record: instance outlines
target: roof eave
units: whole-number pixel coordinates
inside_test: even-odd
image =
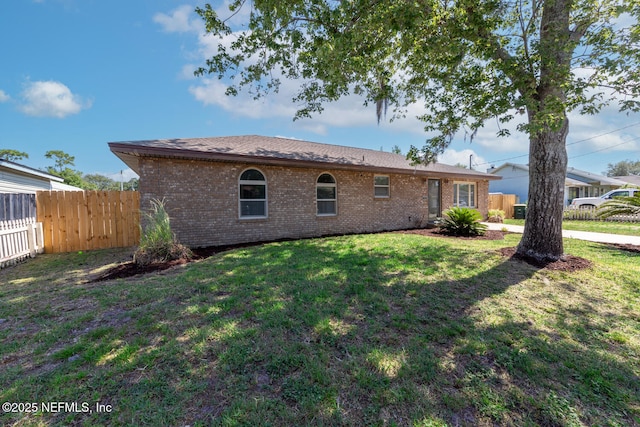
[[[425,176],[432,176],[442,178],[461,178],[462,176],[475,179],[494,180],[502,179],[502,177],[482,173],[478,174],[460,171],[462,173],[437,171],[415,168],[416,169],[391,168],[365,164],[360,164],[332,162],[323,162],[310,160],[296,159],[271,158],[263,156],[256,156],[244,154],[235,154],[199,151],[182,149],[178,150],[160,147],[137,146],[126,143],[115,143],[109,143],[110,149],[126,164],[137,173],[140,174],[137,158],[142,157],[155,157],[194,160],[252,163],[264,164],[277,166],[327,168],[332,169],[362,171],[385,173],[409,174]]]
[[[46,179],[46,180],[53,181],[64,182],[64,179],[60,177],[26,166],[2,159],[0,159],[0,166],[6,167],[8,169],[28,175]]]

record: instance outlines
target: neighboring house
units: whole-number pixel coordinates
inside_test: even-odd
[[[576,169],[569,166],[567,170],[567,174],[564,191],[565,197],[565,205],[569,205],[574,198],[583,197],[594,197],[602,195],[609,191],[626,185],[626,182],[618,179]],[[491,181],[489,191],[493,193],[515,194],[519,199],[519,203],[526,203],[529,198],[528,192],[529,186],[529,169],[528,165],[510,163],[506,163],[497,168],[493,167],[486,172],[503,178],[499,181]]]
[[[82,191],[82,189],[65,184],[63,179],[45,172],[16,163],[8,160],[0,159],[0,193],[14,193],[33,194],[39,190]]]
[[[121,142],[109,142],[110,150],[140,176],[141,207],[149,207],[151,199],[164,199],[171,218],[172,228],[181,242],[194,247],[210,246],[349,233],[373,232],[421,227],[441,216],[443,210],[454,205],[474,207],[487,215],[489,181],[500,177],[484,173],[441,164],[413,165],[402,155],[364,149],[261,136],[222,137]]]

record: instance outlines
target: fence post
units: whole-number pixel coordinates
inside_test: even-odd
[[[35,228],[35,224],[31,223],[30,223],[28,224],[27,225],[27,237],[30,256],[31,258],[35,257],[36,253],[36,243]]]

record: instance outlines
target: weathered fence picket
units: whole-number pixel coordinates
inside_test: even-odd
[[[4,193],[0,193],[0,221],[10,221],[23,219],[36,218],[36,207],[35,194]]]

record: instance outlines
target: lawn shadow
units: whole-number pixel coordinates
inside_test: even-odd
[[[500,259],[484,269],[487,259],[470,250],[464,254],[439,241],[402,251],[401,259],[409,265],[424,264],[423,276],[400,267],[395,246],[373,252],[359,246],[324,244],[313,240],[288,244],[283,251],[275,253],[270,250],[251,252],[256,270],[243,272],[244,277],[255,277],[252,306],[227,312],[247,328],[221,343],[221,360],[233,374],[247,378],[251,384],[236,403],[242,407],[252,400],[269,402],[258,415],[262,418],[275,405],[326,424],[337,424],[356,420],[366,423],[441,418],[452,424],[507,423],[568,424],[581,420],[599,421],[591,408],[582,414],[582,407],[595,408],[629,422],[639,390],[638,377],[630,367],[604,356],[598,349],[611,345],[610,339],[587,332],[594,330],[590,318],[593,311],[586,300],[581,307],[564,308],[560,302],[554,308],[557,318],[571,318],[571,326],[558,323],[553,334],[504,310],[495,325],[476,324],[478,305],[535,276],[539,269],[516,260]],[[440,271],[458,272],[450,279],[424,280]],[[217,408],[221,414],[229,413],[229,408]]]
[[[585,300],[567,307],[560,300],[545,309],[553,310],[555,324],[547,329],[537,319],[527,320],[513,307],[500,305],[509,291],[525,282],[544,287],[539,269],[498,255],[453,245],[446,240],[388,234],[368,237],[351,236],[280,243],[231,251],[188,266],[178,275],[150,276],[135,282],[106,283],[113,293],[105,303],[128,321],[89,331],[59,356],[65,366],[32,380],[51,388],[64,377],[77,385],[74,396],[56,396],[60,399],[96,395],[117,407],[117,418],[138,424],[349,425],[403,425],[437,423],[456,425],[568,425],[578,422],[598,424],[602,419],[588,411],[597,408],[620,424],[637,424],[638,378],[633,369],[598,350],[604,346],[617,345],[624,351],[624,336],[613,340],[591,316],[595,307]],[[79,414],[74,422],[105,421],[99,414]],[[92,383],[74,377],[78,371],[91,372]],[[80,356],[69,363],[66,354]]]

